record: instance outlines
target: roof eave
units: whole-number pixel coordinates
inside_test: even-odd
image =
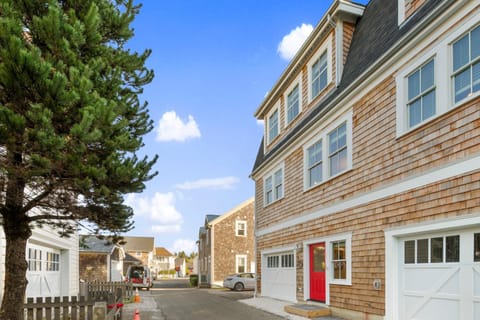
[[[274,101],[280,90],[291,74],[302,62],[309,51],[309,49],[318,37],[322,37],[329,29],[333,27],[330,20],[335,17],[342,17],[340,18],[348,17],[351,19],[356,16],[357,18],[363,15],[365,6],[347,1],[343,0],[335,0],[324,15],[310,35],[281,75],[255,112],[254,115],[257,119],[262,119],[266,110]]]

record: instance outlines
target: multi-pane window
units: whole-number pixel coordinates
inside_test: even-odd
[[[269,204],[273,202],[273,182],[272,184],[273,178],[274,177],[270,176],[269,177],[265,179],[264,187],[265,191],[265,204]]]
[[[296,85],[292,91],[288,94],[287,99],[287,124],[291,122],[299,113],[300,109],[299,85]]]
[[[408,77],[408,100],[407,105],[408,123],[410,129],[436,114],[436,102],[435,104],[436,93],[434,69],[435,61],[433,59],[418,69]]]
[[[275,200],[279,199],[283,197],[283,171],[281,168],[274,173],[274,196]]]
[[[281,257],[281,267],[284,268],[293,268],[294,266],[294,254],[292,253],[290,254],[282,254]]]
[[[453,74],[454,98],[455,104],[472,94],[480,91],[480,26],[478,26],[458,40],[453,45]]]
[[[29,248],[28,251],[28,271],[41,271],[42,269],[42,251],[38,249]]]
[[[241,273],[246,272],[246,267],[247,259],[245,255],[237,255],[236,259],[237,267],[237,273]]]
[[[328,137],[329,141],[329,171],[331,177],[347,169],[347,140],[346,123],[344,123],[329,133]]]
[[[451,263],[459,262],[460,256],[460,236],[458,235],[451,236],[426,238],[404,241],[404,264]]]
[[[277,255],[273,256],[268,256],[267,259],[267,268],[278,268],[279,266],[279,256]]]
[[[265,206],[283,197],[283,169],[281,168],[277,170],[273,174],[265,178],[264,182],[265,202]]]
[[[246,221],[236,221],[236,235],[239,236],[246,236]]]
[[[295,266],[294,254],[292,253],[285,253],[283,254],[279,254],[271,255],[267,257],[267,268],[294,268]]]
[[[343,280],[347,279],[347,271],[346,248],[346,240],[336,241],[332,242],[332,251],[333,279],[339,279]]]
[[[59,260],[60,256],[58,253],[48,252],[46,254],[46,271],[59,271],[59,266],[60,262]]]
[[[324,52],[316,62],[312,65],[311,70],[312,75],[311,90],[312,99],[316,97],[327,85],[327,52]]]
[[[312,187],[321,182],[322,180],[322,172],[323,168],[322,163],[322,142],[321,140],[311,145],[307,150],[307,187]]]
[[[268,119],[268,141],[270,142],[272,141],[278,136],[279,132],[279,118],[278,109],[272,113]]]

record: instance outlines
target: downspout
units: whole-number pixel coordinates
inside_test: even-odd
[[[256,222],[256,201],[254,201],[254,217],[253,215],[254,222],[253,226],[254,230],[253,235],[254,233],[254,251],[255,271],[257,282],[256,280],[254,291],[254,298],[257,298],[258,276],[259,275],[258,270],[259,264],[257,260],[257,247]]]
[[[210,264],[211,270],[211,287],[214,282],[215,278],[214,257],[214,247],[215,249],[214,242],[214,225],[211,225],[211,237],[210,241],[211,251],[211,266]]]

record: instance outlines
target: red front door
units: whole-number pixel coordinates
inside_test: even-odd
[[[310,299],[322,302],[325,302],[326,292],[325,269],[325,243],[319,243],[310,245]]]

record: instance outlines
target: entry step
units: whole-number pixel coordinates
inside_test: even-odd
[[[331,315],[330,308],[316,305],[306,304],[296,304],[294,305],[288,305],[284,307],[285,312],[296,315],[308,318],[310,319],[323,317],[327,317]],[[320,318],[324,320],[331,319],[337,319],[335,318]]]

